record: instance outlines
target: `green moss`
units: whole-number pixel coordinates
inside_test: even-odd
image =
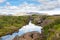
[[[56,38],[53,39],[58,39],[56,36],[55,35],[60,33],[59,30],[60,32],[60,24],[52,26],[55,28],[52,28],[56,31],[54,32],[50,32],[50,34],[47,38],[47,40],[51,40],[54,38],[52,37],[56,37]],[[58,32],[58,33],[57,34],[57,32]]]
[[[43,35],[47,36],[43,39],[46,40],[53,40],[54,37],[56,32],[60,33],[59,30],[60,32],[60,16],[43,16],[45,15],[41,16],[40,15],[36,16],[38,15],[33,15],[34,20],[33,18],[32,22],[33,20],[32,24],[33,23],[37,25],[39,24],[37,22],[41,19],[39,18],[44,18],[42,19],[46,20],[42,22],[43,26],[43,32],[44,30]],[[47,21],[48,22],[44,24],[45,21]]]
[[[29,16],[0,16],[0,36],[7,35],[5,34],[10,34],[16,31],[23,26],[27,24],[28,24],[29,20]]]
[[[57,31],[59,33],[60,30],[60,18],[54,18],[54,22],[48,25],[47,25],[44,27],[44,33],[45,35],[48,35],[47,37],[47,40],[59,39],[58,38],[54,38],[54,37],[57,37],[55,36]],[[49,35],[48,34],[49,34]]]

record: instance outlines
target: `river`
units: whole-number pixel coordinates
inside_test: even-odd
[[[41,33],[42,26],[41,28],[41,26],[37,26],[37,25],[31,23],[31,20],[28,25],[26,25],[19,29],[19,31],[14,33],[11,35],[2,36],[0,39],[1,40],[10,40],[14,39],[14,37],[18,35],[19,36],[20,36],[28,32],[36,31],[40,33]]]

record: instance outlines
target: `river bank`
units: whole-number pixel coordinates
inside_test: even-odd
[[[41,33],[42,26],[41,28],[41,26],[37,26],[37,25],[31,23],[31,22],[30,20],[29,24],[26,25],[19,29],[19,31],[17,32],[12,33],[12,35],[8,35],[4,36],[1,37],[1,40],[12,40],[17,36],[21,36],[25,34],[26,33],[35,31],[39,33]]]
[[[17,29],[19,29],[23,26],[28,24],[29,22],[29,16],[0,16],[0,37],[6,35],[11,34],[17,31],[19,30]],[[27,20],[27,21],[26,22],[26,20]]]
[[[33,31],[32,32],[28,32],[24,34],[21,36],[17,36],[12,40],[40,40],[40,36],[41,36],[39,32]]]
[[[47,16],[47,15],[32,15],[26,19],[25,18],[24,16],[22,20],[23,20],[23,23],[24,23],[24,21],[26,21],[24,25],[26,25],[26,22],[27,22],[28,25],[28,21],[25,20],[31,20],[33,24],[38,25],[38,26],[42,26],[44,28],[42,29],[41,35],[39,40],[53,40],[53,39],[59,39],[60,37],[59,34],[60,34],[59,30],[60,31],[59,28],[60,28],[60,16]],[[21,22],[22,23],[22,21]],[[13,30],[15,30],[13,29]],[[20,25],[19,25],[20,26]],[[22,27],[22,26],[21,26]],[[20,27],[19,27],[20,28]],[[5,34],[6,35],[6,34]],[[51,35],[51,36],[50,35]],[[58,35],[58,36],[57,36]],[[56,37],[56,38],[55,38]]]
[[[38,16],[34,15],[33,18],[35,19],[31,20],[34,22],[31,22],[35,24],[43,27],[41,35],[42,37],[39,39],[46,40],[60,40],[59,38],[60,38],[59,34],[60,34],[59,30],[60,28],[60,16],[58,15],[49,16],[43,15],[44,16],[36,15]]]

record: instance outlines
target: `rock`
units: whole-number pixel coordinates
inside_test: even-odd
[[[38,32],[29,32],[27,33],[23,34],[25,35],[20,36],[16,36],[13,40],[40,40],[40,33]]]

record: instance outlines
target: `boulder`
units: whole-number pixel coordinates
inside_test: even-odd
[[[25,35],[20,36],[16,36],[13,40],[40,40],[40,33],[38,32],[29,32],[27,33],[23,34]]]

